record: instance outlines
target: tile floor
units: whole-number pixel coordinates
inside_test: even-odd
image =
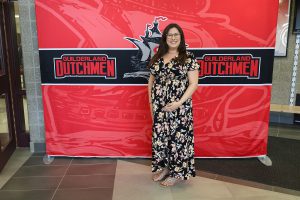
[[[205,172],[201,171],[197,171],[197,176],[188,181],[169,188],[162,187],[151,180],[150,163],[150,159],[131,159],[87,158],[55,158],[51,164],[46,165],[43,161],[43,154],[31,154],[28,148],[18,148],[0,174],[0,200],[82,200],[142,200],[154,199],[163,200],[214,200],[300,200],[300,191],[290,190],[238,179]],[[269,134],[278,137],[283,137],[296,139],[300,139],[300,131],[297,127],[272,125],[271,124]]]
[[[293,200],[300,199],[300,194],[293,195],[272,191],[268,188],[262,189],[262,184],[252,185],[253,187],[247,186],[246,182],[241,181],[224,177],[216,179],[216,175],[198,171],[196,177],[186,182],[177,185],[171,188],[162,187],[151,180],[150,163],[150,159],[120,159],[86,158],[55,158],[51,164],[47,165],[43,164],[43,156],[39,154],[30,155],[29,149],[17,149],[13,156],[0,175],[0,200],[70,200],[127,200],[146,200],[150,199],[175,200],[213,199],[218,200],[258,200],[262,199],[267,200]]]

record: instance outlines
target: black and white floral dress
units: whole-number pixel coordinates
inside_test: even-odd
[[[199,70],[199,65],[191,52],[187,52],[188,57],[184,65],[179,64],[174,58],[168,63],[165,64],[162,57],[150,67],[150,72],[155,78],[151,92],[151,96],[153,108],[153,115],[152,154],[152,172],[157,172],[167,167],[170,171],[170,176],[173,177],[183,179],[187,179],[191,176],[195,176],[194,157],[194,143],[193,126],[192,103],[191,97],[187,100],[177,109],[171,112],[163,111],[162,108],[170,102],[179,101],[187,89],[189,84],[188,75],[188,71],[193,70]]]

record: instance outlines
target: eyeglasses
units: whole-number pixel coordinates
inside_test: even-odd
[[[173,38],[173,35],[176,39],[177,38],[180,36],[180,33],[176,33],[174,34],[168,34],[166,35],[168,39],[169,38]]]

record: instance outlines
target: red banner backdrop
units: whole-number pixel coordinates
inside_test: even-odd
[[[145,68],[148,61],[155,51],[163,29],[167,24],[175,22],[183,28],[189,50],[193,52],[201,65],[201,75],[199,79],[199,88],[193,95],[195,147],[196,157],[246,157],[266,155],[273,60],[275,40],[278,0],[253,0],[249,1],[231,0],[220,1],[214,0],[180,1],[143,0],[137,1],[121,0],[117,3],[109,0],[96,1],[90,0],[73,1],[63,0],[36,0],[36,8],[38,35],[40,54],[47,154],[55,156],[63,155],[70,156],[106,156],[147,157],[151,156],[151,123],[146,84],[149,73]]]

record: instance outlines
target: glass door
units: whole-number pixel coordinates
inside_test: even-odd
[[[30,139],[28,117],[27,101],[24,72],[24,67],[23,62],[21,37],[19,7],[19,1],[11,1],[9,6],[10,16],[9,15],[10,21],[10,36],[9,40],[11,41],[10,50],[10,55],[12,66],[11,74],[10,78],[11,82],[11,88],[13,95],[12,99],[14,103],[13,108],[15,115],[16,139],[18,147],[28,147]]]
[[[16,142],[14,132],[12,105],[11,90],[10,86],[9,73],[9,66],[8,58],[9,54],[7,46],[7,40],[6,25],[5,27],[7,17],[5,10],[7,8],[4,1],[0,0],[0,172],[16,148]]]

